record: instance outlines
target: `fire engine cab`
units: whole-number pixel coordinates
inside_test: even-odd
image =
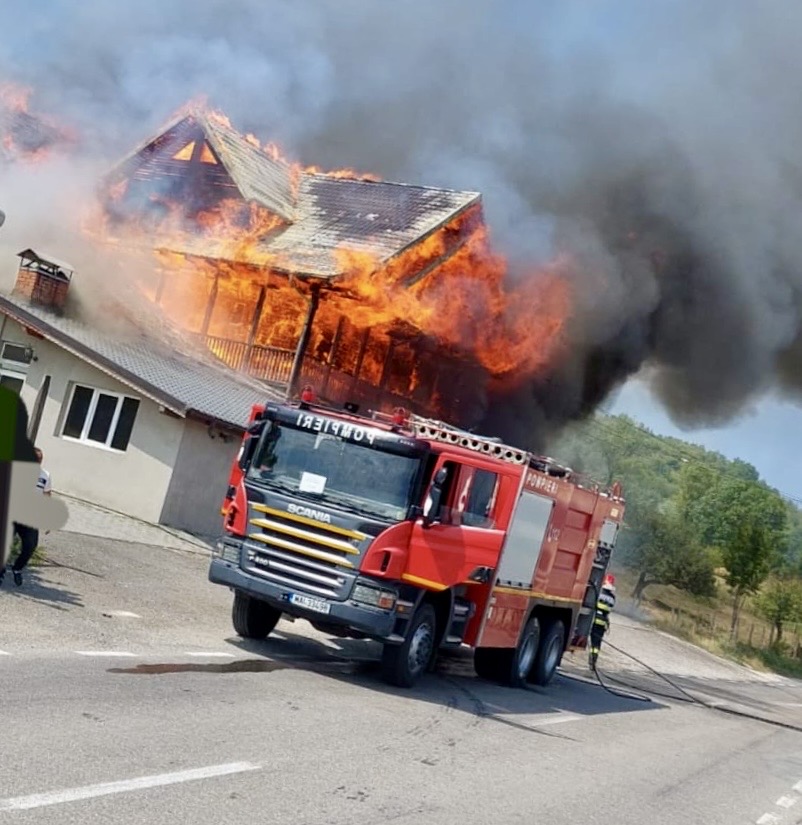
[[[316,405],[308,388],[298,404],[269,404],[252,408],[250,424],[231,472],[223,508],[224,532],[210,563],[209,580],[234,590],[233,625],[240,637],[266,639],[282,616],[302,618],[327,635],[378,640],[383,646],[382,673],[389,683],[409,688],[433,665],[438,650],[472,647],[478,676],[512,686],[550,683],[565,651],[586,648],[595,605],[624,514],[624,501],[619,484],[604,490],[549,459],[406,412],[363,414]]]

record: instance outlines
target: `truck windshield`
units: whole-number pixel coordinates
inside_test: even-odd
[[[327,502],[384,519],[400,521],[406,518],[413,499],[421,458],[383,451],[346,440],[333,435],[298,429],[272,422],[267,425],[248,472],[248,477],[268,486],[321,502]]]

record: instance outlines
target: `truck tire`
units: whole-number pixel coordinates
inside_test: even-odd
[[[530,676],[530,681],[534,684],[540,686],[547,686],[553,678],[560,663],[564,649],[566,629],[564,623],[560,620],[553,620],[546,628],[541,640],[536,658]]]
[[[510,687],[524,687],[529,680],[539,648],[540,624],[537,617],[531,616],[522,633],[517,647],[513,649],[501,648],[476,648],[474,655],[474,667],[477,675],[489,681],[497,682]]]
[[[404,642],[399,645],[384,644],[382,659],[382,674],[385,681],[394,686],[411,688],[428,668],[435,654],[436,624],[436,615],[432,604],[424,603],[419,606],[411,622]]]
[[[236,591],[232,611],[233,626],[237,634],[243,638],[263,640],[273,631],[281,616],[281,611],[264,602],[249,596],[242,592]]]

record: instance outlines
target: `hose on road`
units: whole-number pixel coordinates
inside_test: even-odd
[[[664,681],[685,698],[684,701],[704,707],[708,709],[731,715],[756,721],[793,731],[802,733],[802,726],[787,722],[762,716],[733,708],[711,703],[691,693],[673,681],[668,677],[638,658],[607,641],[605,645],[632,660]],[[653,690],[649,690],[652,695],[677,700],[676,696]],[[605,685],[598,671],[594,665],[594,671],[602,687],[612,693],[612,689]],[[608,675],[609,678],[622,684],[626,683]]]

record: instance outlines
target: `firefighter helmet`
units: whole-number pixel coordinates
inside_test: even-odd
[[[610,591],[615,592],[615,578],[611,573],[605,576],[603,583],[602,588]]]

